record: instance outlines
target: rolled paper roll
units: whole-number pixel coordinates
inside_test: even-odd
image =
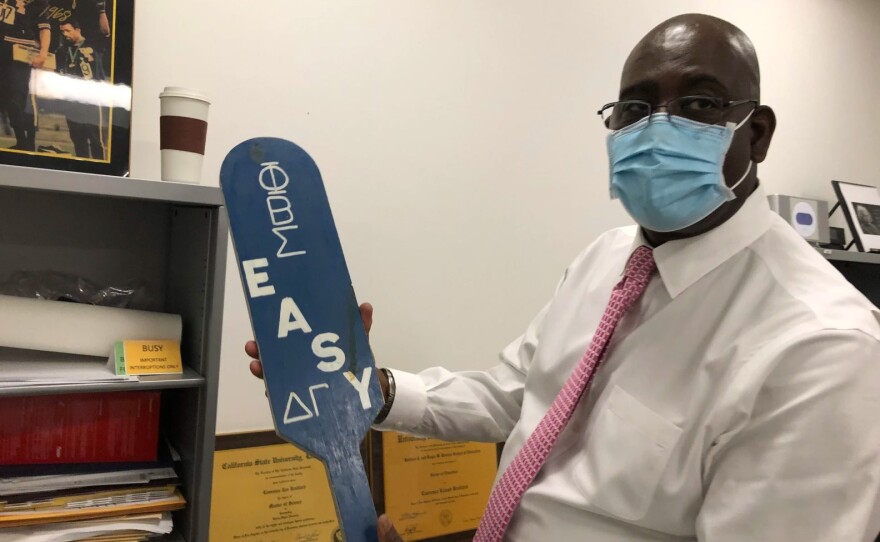
[[[205,95],[197,91],[180,87],[167,87],[160,95],[161,108],[160,127],[161,168],[162,179],[166,181],[197,183],[201,181],[202,164],[205,151],[208,114],[210,103]]]
[[[0,296],[0,346],[42,351],[105,357],[110,355],[116,342],[124,340],[181,340],[182,330],[182,321],[179,315],[35,299],[6,296]]]

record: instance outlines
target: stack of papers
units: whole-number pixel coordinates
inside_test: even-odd
[[[72,465],[39,465],[0,467],[0,542],[60,542],[83,541],[106,542],[135,542],[170,533],[173,526],[170,512],[184,508],[186,503],[177,488],[179,481],[170,460],[153,463]]]
[[[176,483],[177,477],[173,467],[160,464],[131,465],[82,465],[25,466],[0,469],[0,508],[4,502],[27,498],[32,500],[46,494],[83,489],[90,489],[114,486],[143,487],[150,484],[163,483]],[[37,475],[33,473],[41,466],[43,471],[56,471],[57,473]]]
[[[7,529],[0,529],[0,542],[68,542],[72,541],[137,542],[170,533],[173,526],[170,512],[160,513],[132,515],[103,519],[58,523],[33,527],[18,527]]]
[[[0,528],[23,526],[41,526],[49,523],[68,522],[84,519],[103,519],[134,514],[179,510],[185,507],[185,498],[173,487],[166,490],[139,492],[135,491],[110,495],[100,493],[83,495],[81,499],[71,498],[61,498],[44,503],[37,502],[28,504],[24,510],[19,507],[9,507],[0,512]]]
[[[103,519],[141,513],[171,511],[185,508],[185,500],[176,489],[171,488],[166,491],[133,492],[122,494],[109,495],[101,494],[87,495],[80,499],[60,499],[46,503],[34,503],[26,509],[7,508],[0,513],[0,529],[9,526],[41,526],[49,523],[68,522],[84,519]]]
[[[47,386],[113,383],[130,380],[138,380],[135,376],[116,376],[113,370],[108,367],[106,359],[94,357],[6,348],[0,348],[0,388],[35,387]]]

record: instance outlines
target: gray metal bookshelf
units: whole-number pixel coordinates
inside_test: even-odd
[[[219,188],[0,165],[0,281],[19,270],[50,270],[88,278],[97,284],[114,285],[137,281],[141,294],[135,297],[132,308],[180,314],[183,320],[182,354],[186,368],[182,376],[158,377],[107,385],[88,384],[0,390],[0,396],[162,389],[162,431],[180,454],[179,475],[188,507],[175,514],[175,539],[191,542],[207,542],[210,508],[228,225]]]
[[[847,251],[836,249],[832,249],[813,247],[822,255],[831,262],[846,262],[855,263],[880,264],[880,254],[876,253],[871,253]]]
[[[839,271],[864,295],[875,305],[880,306],[880,254],[858,252],[821,248],[815,248],[823,256]]]
[[[202,387],[207,379],[187,365],[182,374],[178,375],[159,375],[141,376],[138,381],[123,381],[111,383],[56,384],[48,385],[41,385],[37,387],[12,387],[0,388],[0,397],[9,396],[27,396],[48,395],[68,393],[162,390]]]

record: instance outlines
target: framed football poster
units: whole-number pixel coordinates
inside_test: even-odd
[[[134,0],[0,0],[0,163],[36,167],[125,176],[129,168]]]

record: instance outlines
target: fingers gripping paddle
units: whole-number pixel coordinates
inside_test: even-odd
[[[325,462],[345,538],[349,542],[376,541],[376,515],[359,450],[360,443],[382,405],[383,400],[373,360],[319,170],[307,153],[291,142],[274,138],[254,138],[238,145],[224,158],[220,180],[226,203],[234,245],[255,336],[259,347],[276,433]]]

